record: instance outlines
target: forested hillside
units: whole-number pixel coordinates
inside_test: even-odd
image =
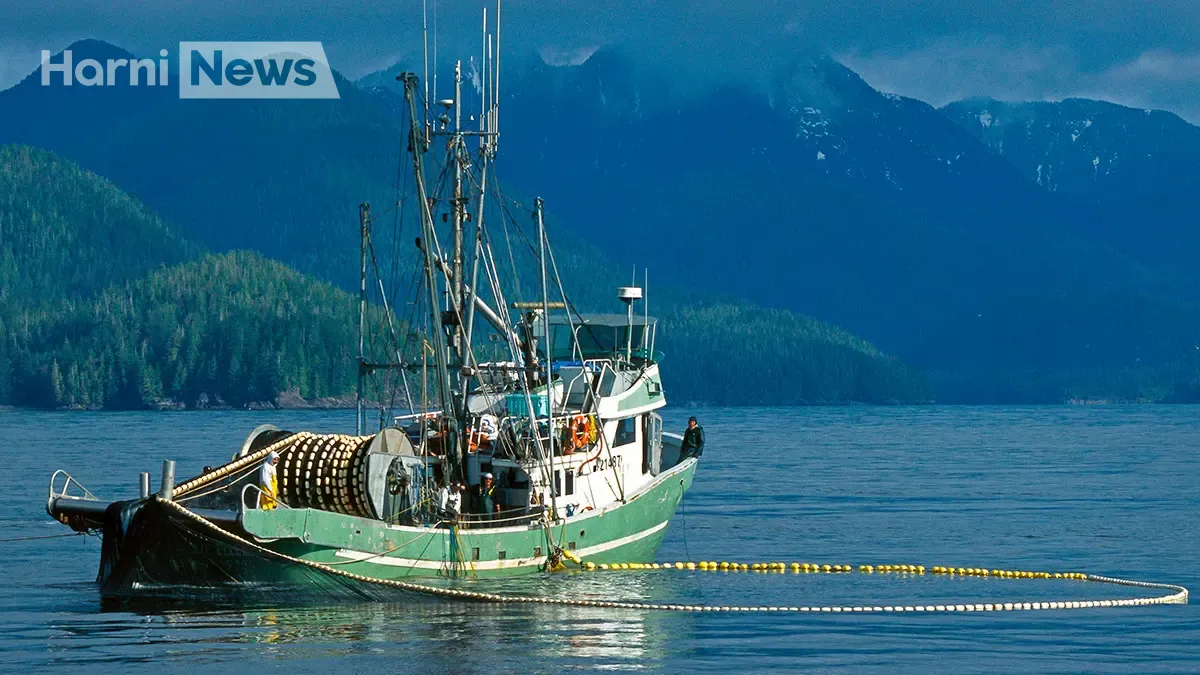
[[[271,402],[282,392],[293,390],[305,399],[341,395],[353,390],[355,330],[358,322],[354,301],[349,295],[254,253],[236,252],[160,269],[140,281],[113,286],[92,300],[73,303],[47,313],[13,333],[9,402],[39,407],[136,408],[183,404],[194,407]]]
[[[349,295],[258,255],[244,252],[212,256],[110,182],[50,152],[20,145],[0,147],[0,403],[43,407],[132,408],[184,405],[271,403],[283,391],[308,399],[351,392],[354,366],[349,353],[358,316]]]
[[[288,404],[347,396],[354,391],[358,321],[355,297],[254,252],[207,254],[112,184],[51,153],[24,147],[0,148],[5,168],[0,181],[0,260],[5,260],[5,300],[0,326],[0,404],[61,408],[127,408],[232,406]],[[923,401],[929,397],[921,377],[865,342],[826,324],[784,311],[766,311],[744,305],[700,305],[686,293],[656,290],[652,306],[664,321],[659,344],[668,354],[664,369],[668,396],[677,403],[697,400],[725,404]],[[580,311],[604,311],[616,304],[614,288],[628,278],[593,249],[563,233],[555,261]],[[372,361],[392,361],[378,305],[368,318],[381,337],[367,342]],[[513,258],[527,267],[532,258],[527,235],[515,231]],[[534,273],[527,271],[515,296],[534,297]],[[398,335],[406,335],[401,316],[395,321]],[[373,397],[389,395],[385,388],[368,390]]]
[[[200,249],[182,235],[166,226],[156,215],[108,181],[46,151],[23,146],[0,146],[0,319],[14,320],[11,314],[40,303],[86,297],[118,281],[139,277],[158,265],[176,263],[198,254]]]
[[[656,347],[665,353],[664,382],[687,399],[728,405],[731,401],[743,405],[802,405],[853,402],[884,404],[928,401],[930,396],[924,376],[844,330],[783,310],[770,310],[744,305],[721,304],[706,306],[687,306],[666,315]]]

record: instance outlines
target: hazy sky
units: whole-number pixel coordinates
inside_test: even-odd
[[[810,0],[806,1],[734,0],[618,2],[562,0],[508,0],[503,6],[505,54],[538,51],[565,60],[601,46],[618,46],[647,67],[665,68],[690,83],[761,76],[796,51],[818,48],[833,54],[878,88],[939,104],[980,94],[1005,99],[1055,99],[1073,95],[1107,99],[1134,106],[1168,108],[1200,124],[1200,0]],[[0,89],[11,85],[36,67],[41,49],[59,50],[78,38],[96,37],[145,55],[183,40],[321,40],[334,66],[353,78],[403,59],[420,60],[421,0],[232,1],[228,0],[0,0]],[[464,57],[479,52],[481,2],[443,0],[437,4],[439,47],[445,56],[455,46]],[[427,0],[432,22],[434,0]]]

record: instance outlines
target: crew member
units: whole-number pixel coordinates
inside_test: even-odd
[[[264,510],[270,510],[276,508],[278,495],[277,465],[280,457],[279,452],[271,451],[260,468],[259,475],[259,507]]]
[[[480,518],[484,520],[491,520],[498,509],[494,496],[495,491],[495,487],[492,474],[484,472],[481,476],[481,482],[476,491],[476,511],[480,514]]]
[[[448,485],[442,488],[439,495],[440,506],[444,517],[448,520],[452,521],[457,520],[461,511],[462,497],[461,485],[457,482],[451,481]]]
[[[698,424],[696,417],[692,416],[688,419],[687,429],[685,431],[681,445],[681,459],[691,457],[700,457],[703,452],[705,441],[703,427]]]

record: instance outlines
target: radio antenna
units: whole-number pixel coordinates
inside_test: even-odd
[[[496,21],[494,71],[493,100],[493,124],[492,135],[493,151],[498,141],[499,132],[498,127],[499,79],[500,73],[500,39],[501,23],[500,16],[501,0],[497,0],[496,11]]]
[[[437,0],[433,0],[433,17],[434,21],[433,40],[433,98],[437,100],[437,83],[438,61],[437,31],[438,25]],[[429,98],[427,94],[426,101],[428,107]]]
[[[477,70],[479,74],[480,114],[479,120],[480,144],[481,151],[486,148],[487,140],[484,133],[487,129],[485,119],[488,112],[488,83],[489,77],[488,54],[489,36],[487,30],[487,8],[483,7],[483,25],[481,51],[481,67]]]
[[[428,0],[422,0],[423,8],[423,46],[424,68],[424,77],[423,81],[425,90],[425,117],[426,131],[428,134],[430,92],[429,89],[429,46],[428,23]]]

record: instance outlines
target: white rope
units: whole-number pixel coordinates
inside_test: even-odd
[[[349,579],[433,596],[502,604],[539,604],[563,606],[689,612],[840,613],[975,612],[1083,609],[1171,604],[1187,604],[1189,591],[1182,586],[1129,580],[1095,575],[1086,575],[1086,580],[1092,582],[1167,590],[1172,591],[1165,595],[1147,598],[1036,602],[1000,602],[967,604],[856,606],[750,606],[671,604],[507,595],[445,588],[395,580],[377,579],[274,551],[247,540],[214,524],[177,503],[156,497],[160,502],[225,538],[231,539],[265,554]]]
[[[274,443],[244,457],[238,459],[176,486],[174,493],[176,498],[180,498],[187,493],[212,481],[227,475],[247,466],[251,466],[264,459],[273,451],[281,451],[292,446],[298,442],[317,435],[310,432],[299,432],[280,439]]]

